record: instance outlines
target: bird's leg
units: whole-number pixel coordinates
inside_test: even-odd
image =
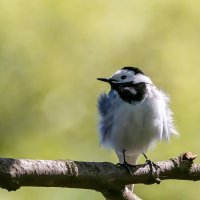
[[[124,166],[130,174],[133,174],[132,169],[132,168],[136,166],[134,165],[132,165],[126,162],[125,155],[125,151],[127,150],[123,149],[123,163],[119,163],[116,165]]]
[[[145,164],[146,163],[148,165],[149,165],[151,173],[152,173],[153,178],[156,182],[157,183],[159,184],[161,181],[159,178],[159,170],[160,168],[157,164],[150,160],[148,158],[145,154],[144,152],[143,154],[146,160]],[[155,177],[155,173],[156,175],[158,177]]]

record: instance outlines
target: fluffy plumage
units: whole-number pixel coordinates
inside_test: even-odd
[[[107,94],[101,94],[98,100],[98,107],[100,115],[100,121],[99,125],[100,133],[100,140],[102,145],[114,149],[118,156],[120,163],[124,162],[123,154],[123,150],[125,150],[125,159],[130,164],[136,164],[137,159],[140,154],[144,153],[156,143],[156,141],[165,140],[169,140],[172,134],[177,134],[173,121],[172,113],[168,105],[169,103],[169,99],[165,93],[157,89],[149,78],[142,71],[137,68],[126,67],[114,73],[109,79],[105,80],[111,84],[111,91]],[[127,100],[120,95],[120,92],[129,93],[129,100]],[[144,90],[135,86],[140,83],[145,84],[145,90]],[[135,97],[141,92],[143,96],[138,101]]]

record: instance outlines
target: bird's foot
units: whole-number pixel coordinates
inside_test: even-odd
[[[153,181],[157,183],[158,185],[161,181],[161,179],[159,177],[160,170],[160,166],[153,162],[154,161],[149,160],[145,154],[142,154],[145,156],[146,160],[145,164],[149,166],[150,168],[151,173],[153,178]]]
[[[152,161],[148,159],[147,158],[145,164],[150,166],[150,168],[153,172],[153,170],[156,171],[161,168],[160,167],[160,166],[155,163]]]
[[[133,165],[132,165],[128,163],[126,161],[123,163],[119,163],[115,164],[118,166],[122,166],[125,167],[128,172],[132,175],[133,175],[133,168],[137,166]]]

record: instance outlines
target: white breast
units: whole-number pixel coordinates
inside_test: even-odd
[[[113,111],[114,118],[113,120],[113,124],[108,143],[113,148],[117,151],[121,151],[125,149],[127,154],[139,154],[145,152],[158,140],[164,139],[168,139],[173,128],[173,124],[172,120],[171,113],[167,105],[167,101],[166,97],[163,93],[159,91],[153,86],[149,86],[147,95],[143,101],[137,103],[131,104],[127,103],[120,99],[120,97],[116,99],[118,107]]]

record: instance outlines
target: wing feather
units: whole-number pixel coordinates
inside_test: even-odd
[[[100,143],[106,145],[107,139],[111,133],[112,129],[114,114],[113,109],[114,111],[114,100],[116,96],[115,92],[111,90],[112,91],[108,94],[104,94],[106,93],[101,94],[98,99],[98,105],[97,105],[101,119],[100,120],[99,128],[100,130]]]

